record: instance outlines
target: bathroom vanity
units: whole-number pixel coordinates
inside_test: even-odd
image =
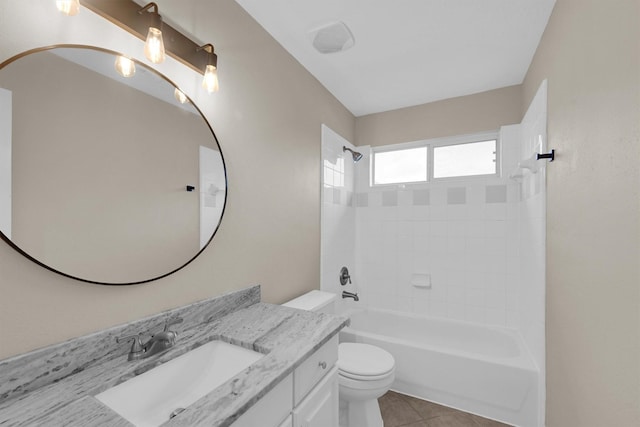
[[[338,354],[338,339],[337,334],[310,356],[278,385],[248,411],[232,424],[233,427],[252,427],[260,425],[285,427],[320,426],[338,426],[338,371],[335,365]],[[282,424],[278,424],[279,420],[283,420]]]
[[[94,397],[99,394],[213,341],[218,340],[258,352],[265,355],[169,419],[175,408],[162,408],[167,414],[164,426],[232,426],[237,427],[262,426],[285,427],[319,425],[337,425],[338,415],[337,354],[339,330],[348,324],[348,318],[304,311],[260,302],[259,286],[247,289],[191,305],[12,358],[0,362],[0,424],[15,425],[132,426],[131,423]],[[128,344],[117,344],[114,337],[132,333],[145,332],[177,316],[185,319],[179,326],[177,344],[166,352],[141,360],[127,361]]]

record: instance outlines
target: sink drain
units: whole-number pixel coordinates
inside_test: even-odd
[[[169,418],[171,419],[175,417],[185,410],[185,408],[177,408],[171,413]]]

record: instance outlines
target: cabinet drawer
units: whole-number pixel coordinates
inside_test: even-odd
[[[300,402],[319,381],[332,369],[336,362],[338,357],[338,335],[336,335],[332,338],[313,354],[294,371],[294,406],[299,404]]]
[[[232,425],[232,427],[278,426],[284,420],[288,417],[292,410],[292,375],[288,375],[285,379],[281,381],[278,385],[259,400],[246,412],[237,419]]]

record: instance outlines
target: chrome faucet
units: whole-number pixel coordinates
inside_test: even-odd
[[[343,291],[342,294],[342,298],[353,298],[354,301],[359,301],[359,297],[358,297],[357,293],[347,292],[349,291]]]
[[[177,337],[177,332],[170,330],[170,326],[180,323],[184,320],[180,317],[165,321],[164,330],[151,336],[149,340],[143,344],[140,337],[141,337],[142,333],[139,334],[116,338],[116,342],[132,340],[132,346],[128,356],[129,361],[144,359],[167,350],[175,345],[175,341]]]

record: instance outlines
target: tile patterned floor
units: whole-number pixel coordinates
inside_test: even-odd
[[[391,391],[389,391],[379,399],[380,408],[384,423],[384,427],[510,427],[505,424],[460,411],[423,400]]]

